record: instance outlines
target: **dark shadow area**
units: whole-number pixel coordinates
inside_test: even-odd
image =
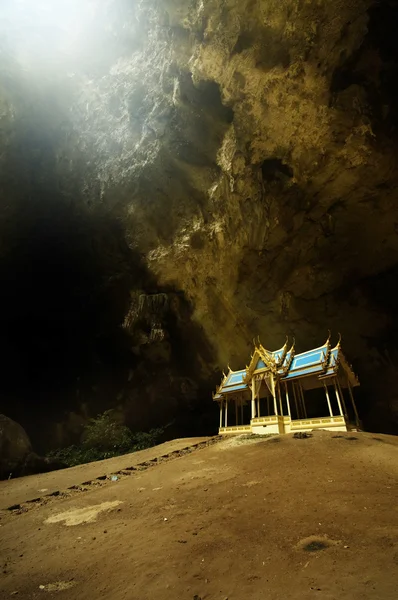
[[[144,342],[140,348],[141,361],[135,370],[129,387],[126,391],[125,412],[127,422],[132,423],[139,429],[143,428],[144,423],[150,423],[152,427],[165,427],[164,439],[195,435],[209,435],[217,433],[217,407],[213,401],[211,392],[215,387],[217,376],[207,365],[214,364],[214,348],[199,325],[193,321],[193,310],[183,293],[167,287],[159,294],[155,294],[155,309],[145,310],[136,326],[146,335],[160,334],[160,338]],[[163,308],[156,307],[157,303],[164,304]]]
[[[283,68],[287,68],[291,62],[290,58],[289,47],[281,35],[278,35],[272,27],[263,26],[259,26],[259,22],[254,17],[252,22],[248,14],[248,22],[244,25],[248,26],[252,25],[251,29],[242,31],[238,37],[232,51],[232,55],[241,53],[247,51],[254,53],[256,68],[267,71],[277,66],[281,66]]]
[[[305,545],[303,549],[308,552],[316,552],[328,548],[328,544],[326,542],[319,540],[315,540]]]
[[[264,181],[269,183],[277,181],[282,181],[289,179],[293,177],[293,171],[291,167],[283,162],[281,159],[275,158],[271,158],[264,161],[261,166],[262,176]]]
[[[150,278],[138,255],[128,248],[121,225],[106,215],[84,213],[72,207],[56,196],[44,197],[27,200],[11,223],[4,221],[0,224],[4,250],[0,259],[0,276],[2,284],[0,303],[0,322],[3,349],[2,372],[0,383],[1,411],[23,424],[36,442],[32,429],[32,423],[41,424],[61,418],[65,409],[73,411],[81,405],[82,386],[95,385],[97,374],[102,380],[108,372],[116,379],[135,362],[130,350],[130,341],[121,326],[129,304],[129,289],[148,285]]]
[[[363,416],[364,426],[366,430],[398,435],[398,419],[397,415],[398,397],[397,383],[398,379],[398,322],[396,314],[396,293],[398,286],[398,265],[387,271],[376,276],[362,280],[360,284],[362,293],[368,298],[376,313],[388,317],[389,325],[383,329],[377,337],[370,336],[364,331],[362,335],[368,347],[368,354],[361,361],[357,359],[353,361],[354,366],[358,365],[361,381],[361,388],[357,391]],[[366,369],[362,366],[366,360]]]
[[[108,215],[82,211],[69,205],[58,197],[43,198],[31,204],[26,203],[13,222],[2,221],[1,226],[4,251],[0,259],[0,275],[3,291],[0,301],[0,325],[2,333],[3,358],[0,385],[0,411],[21,424],[27,431],[37,452],[43,452],[50,446],[78,441],[83,421],[111,407],[119,407],[132,430],[147,430],[152,427],[166,427],[163,439],[215,433],[217,421],[216,410],[211,400],[212,383],[201,370],[201,361],[212,363],[213,349],[201,328],[192,322],[192,308],[182,294],[170,289],[160,290],[138,255],[127,246],[123,226]],[[135,323],[133,331],[127,331],[121,326],[129,309],[132,290],[142,290],[148,294],[158,293],[172,300],[162,316],[160,325],[167,335],[164,342],[149,341],[137,347],[137,340],[141,334],[150,335],[153,324],[143,317]],[[82,423],[70,427],[71,431],[57,433],[57,429],[70,420],[71,416]]]
[[[169,146],[172,158],[195,167],[210,167],[217,168],[217,154],[227,127],[233,121],[234,113],[230,107],[224,105],[219,85],[213,81],[204,80],[194,83],[190,72],[177,72],[178,86],[175,91],[178,98],[178,109],[171,114],[168,123]]]
[[[0,260],[0,275],[3,291],[0,301],[0,325],[2,333],[3,358],[0,385],[0,411],[21,424],[30,436],[35,450],[41,452],[65,439],[54,431],[54,424],[66,422],[70,417],[86,419],[116,405],[123,411],[126,422],[133,430],[170,425],[165,431],[164,438],[215,433],[217,421],[216,410],[211,400],[212,381],[201,370],[201,361],[212,364],[214,351],[201,328],[192,321],[192,308],[182,294],[170,289],[160,290],[138,255],[127,246],[123,226],[107,214],[82,212],[56,197],[44,198],[32,204],[26,203],[15,221],[1,223],[4,252]],[[148,336],[151,332],[151,322],[143,317],[135,323],[133,331],[128,332],[121,326],[129,308],[132,290],[142,290],[149,294],[159,293],[171,299],[169,308],[163,312],[160,325],[167,334],[164,342],[149,341],[132,352],[141,331]],[[67,439],[78,443],[80,428],[75,426],[75,438]]]
[[[315,389],[304,390],[304,394],[306,413],[306,417],[303,414],[301,409],[300,417],[295,416],[294,418],[314,418],[325,417],[329,417],[330,413],[329,412],[326,398],[324,388],[317,388]],[[339,411],[334,411],[334,414],[339,414]],[[294,410],[295,406],[291,408]]]
[[[246,50],[249,50],[253,45],[256,38],[252,33],[246,32],[244,31],[239,35],[231,54],[239,54]]]
[[[352,95],[357,102],[361,94],[360,88],[366,93],[366,110],[371,120],[374,133],[383,133],[396,136],[395,130],[398,123],[398,39],[397,35],[398,25],[398,0],[391,0],[377,3],[369,10],[368,32],[360,48],[352,55],[347,57],[333,75],[331,83],[331,103],[338,106],[341,102],[339,95],[353,86],[357,86]]]
[[[185,376],[195,383],[196,393],[191,403],[185,402],[179,411],[178,419],[181,430],[186,431],[188,435],[212,435],[218,432],[218,417],[219,407],[212,399],[212,393],[219,382],[219,372],[210,372],[209,365],[214,364],[215,349],[207,337],[202,327],[193,320],[193,307],[181,292],[178,296],[178,303],[174,311],[170,311],[165,322],[166,328],[172,338],[172,363],[178,365]]]

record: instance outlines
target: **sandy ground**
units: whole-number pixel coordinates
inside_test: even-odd
[[[18,485],[10,495],[22,505],[20,510],[3,510],[0,514],[1,598],[84,600],[261,600],[265,599],[336,600],[398,600],[398,507],[397,502],[398,438],[362,433],[338,434],[318,432],[308,439],[294,439],[291,435],[253,441],[236,438],[198,447],[191,452],[143,465],[113,481],[106,479],[86,486],[86,491],[72,491],[34,503],[24,503],[24,480],[7,482],[0,489],[1,496],[7,493],[7,484]],[[78,468],[75,484],[91,479],[94,466],[89,465]],[[62,492],[67,471],[51,474],[53,487]],[[26,490],[41,489],[43,476],[25,478],[30,482]],[[117,470],[113,465],[106,472]]]
[[[7,481],[0,481],[0,508],[7,508],[14,504],[30,500],[62,490],[66,489],[71,486],[81,484],[107,474],[111,474],[138,464],[144,461],[150,461],[157,457],[176,452],[210,439],[206,437],[199,438],[183,438],[174,440],[149,449],[109,459],[43,474],[14,479]]]

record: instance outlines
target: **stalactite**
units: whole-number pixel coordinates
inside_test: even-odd
[[[156,294],[149,294],[151,295],[142,294],[139,296],[138,309],[139,313],[142,314],[146,313],[151,314],[161,315],[167,310],[169,302],[167,294],[163,293],[158,293]]]

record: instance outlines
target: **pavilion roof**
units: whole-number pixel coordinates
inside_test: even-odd
[[[319,379],[325,379],[332,376],[336,375],[340,367],[343,369],[350,383],[353,387],[359,385],[359,381],[357,377],[353,371],[351,365],[347,361],[342,351],[341,346],[339,341],[337,345],[330,351],[330,357],[327,366],[326,370],[319,376]]]
[[[224,394],[239,392],[243,392],[249,389],[248,384],[243,380],[246,375],[246,370],[232,371],[230,368],[227,375],[224,374],[223,380],[222,380],[220,385],[217,387],[216,392],[213,396],[214,400],[220,399]]]
[[[264,348],[259,341],[255,344],[255,348],[248,366],[244,369],[237,371],[230,370],[224,377],[213,396],[214,400],[220,399],[226,394],[244,392],[250,389],[251,381],[254,375],[270,372],[277,378],[283,381],[288,381],[309,376],[314,376],[321,380],[333,377],[342,367],[348,380],[352,386],[358,386],[359,382],[351,367],[346,360],[341,349],[341,337],[335,347],[331,348],[330,335],[325,343],[320,347],[295,355],[294,343],[288,351],[288,339],[280,350],[272,352]]]
[[[282,379],[287,380],[294,378],[316,374],[323,374],[329,363],[331,354],[330,339],[328,339],[323,346],[295,355],[287,372]]]

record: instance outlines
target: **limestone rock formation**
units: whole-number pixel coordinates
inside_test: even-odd
[[[51,40],[36,24],[36,36],[25,35],[22,27],[6,28],[0,80],[0,130],[2,181],[0,224],[4,232],[0,255],[10,283],[17,272],[22,282],[16,293],[25,325],[39,311],[36,339],[46,310],[39,309],[62,262],[71,263],[70,280],[64,289],[57,280],[59,311],[51,303],[52,326],[69,318],[76,335],[63,328],[60,346],[67,340],[69,358],[79,346],[79,359],[72,365],[60,350],[48,390],[65,410],[91,411],[111,403],[127,413],[133,426],[145,427],[154,419],[165,423],[190,404],[191,422],[210,408],[209,394],[218,370],[228,362],[235,368],[245,365],[253,337],[260,334],[264,346],[280,347],[288,333],[307,346],[322,344],[329,329],[343,334],[344,345],[363,385],[360,407],[366,427],[393,431],[397,426],[395,384],[387,384],[395,367],[397,323],[394,294],[398,272],[397,133],[397,1],[361,0],[327,2],[280,0],[139,1],[97,0],[89,14],[81,10],[72,43],[66,21],[54,20]],[[32,253],[24,241],[46,232],[46,245],[34,245],[34,279],[44,272],[36,265],[55,246],[49,228],[61,242],[53,269],[47,269],[37,307],[29,313],[25,275]],[[54,340],[45,334],[41,356],[46,357]],[[11,294],[3,312],[12,311],[15,295]],[[27,363],[35,345],[30,341],[23,360]],[[16,328],[26,345],[26,327]],[[19,345],[9,363],[21,355]],[[52,419],[65,420],[60,410]],[[385,382],[381,398],[379,381]]]
[[[29,455],[32,451],[31,444],[28,436],[23,427],[18,423],[9,418],[4,415],[0,414],[0,478],[12,475],[19,471]]]

